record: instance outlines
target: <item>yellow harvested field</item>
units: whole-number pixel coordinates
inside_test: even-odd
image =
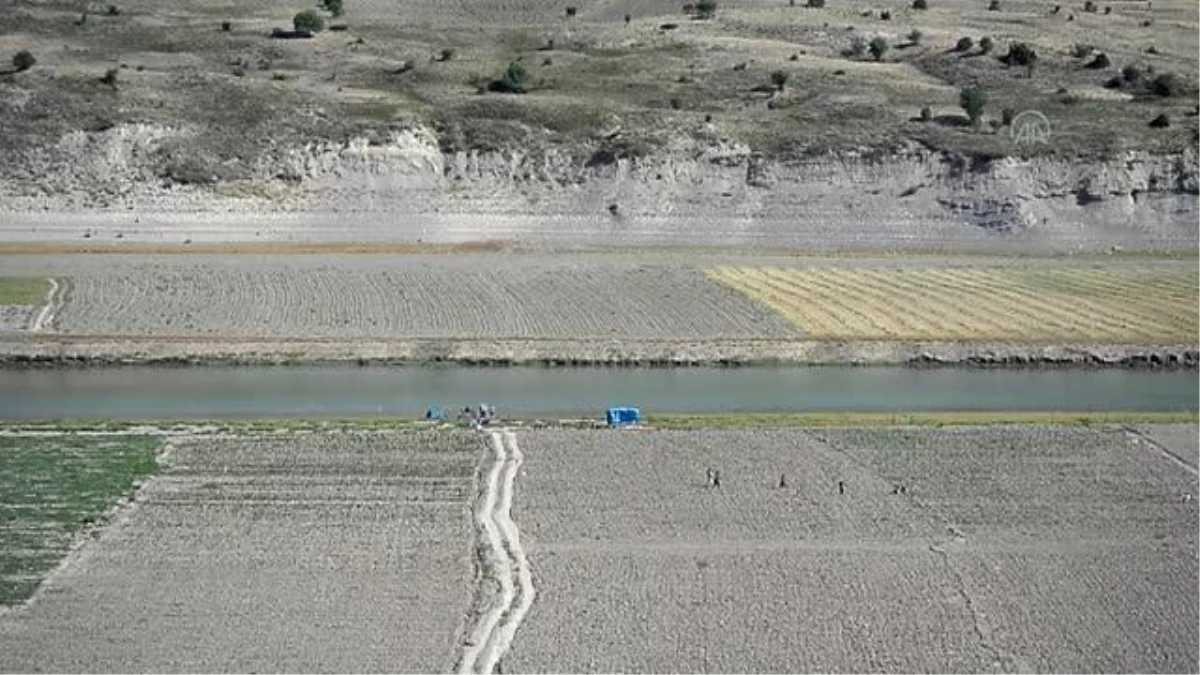
[[[709,276],[774,309],[811,337],[824,339],[1069,341],[1119,343],[1197,343],[1200,312],[1200,281],[1195,270],[1073,268],[1069,269],[1009,269],[951,268],[927,269],[796,269],[719,267],[708,271]]]

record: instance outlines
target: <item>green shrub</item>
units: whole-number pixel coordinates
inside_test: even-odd
[[[1072,53],[1075,58],[1085,58],[1089,56],[1093,53],[1094,49],[1092,45],[1080,43],[1075,43],[1072,49]]]
[[[115,89],[118,83],[119,72],[119,68],[109,68],[101,79],[102,83],[112,87]]]
[[[914,29],[907,35],[909,42],[913,45],[919,45],[924,34],[919,29]]]
[[[1006,127],[1011,125],[1015,116],[1015,111],[1011,108],[1007,107],[1002,110],[1002,115],[1001,124]]]
[[[1171,73],[1162,73],[1156,77],[1150,82],[1149,91],[1156,95],[1164,97],[1170,97],[1180,93],[1181,85],[1177,77]]]
[[[888,43],[886,39],[881,36],[877,36],[869,42],[869,50],[875,61],[880,61],[888,50],[890,45]]]
[[[325,26],[324,18],[316,10],[310,9],[298,12],[293,19],[293,26],[296,31],[305,30],[314,33],[322,31]]]
[[[1092,69],[1106,69],[1111,67],[1111,61],[1105,53],[1101,52],[1096,55],[1085,67]]]
[[[980,39],[979,44],[981,54],[987,54],[991,52],[994,46],[994,42],[992,38],[986,36]]]
[[[328,12],[334,17],[339,17],[343,15],[344,11],[344,4],[343,0],[320,0],[320,4],[323,9]]]
[[[770,74],[771,82],[779,91],[783,91],[789,79],[789,74],[782,70],[776,70]]]
[[[694,5],[697,16],[702,19],[708,19],[713,17],[717,10],[717,4],[716,0],[700,0]]]
[[[999,0],[991,0],[988,7],[988,11],[1000,11],[1000,4]]]
[[[920,115],[920,120],[923,122],[928,122],[932,120],[932,112],[930,107],[926,106],[921,108]]]
[[[826,0],[806,0],[806,7],[813,8],[824,8]]]
[[[962,37],[957,42],[953,51],[960,52],[969,52],[974,46],[974,42],[972,38],[968,37]]]
[[[521,94],[527,93],[529,78],[528,72],[520,61],[511,61],[504,74],[500,78],[489,83],[488,89],[495,92]]]
[[[850,55],[856,58],[860,58],[867,52],[867,42],[860,36],[856,36],[852,39],[849,51]]]
[[[12,58],[13,67],[19,72],[28,70],[36,64],[36,58],[27,50],[23,50],[16,53]]]
[[[1124,82],[1135,85],[1141,82],[1142,78],[1142,74],[1139,68],[1134,65],[1127,65],[1121,69],[1121,78]]]
[[[928,9],[928,0],[913,0],[912,8],[916,10],[924,10]]]
[[[960,105],[967,114],[972,124],[977,124],[982,115],[987,102],[987,97],[984,91],[976,87],[964,89],[960,92],[959,101]]]
[[[439,59],[444,62],[452,60],[456,53],[455,49],[451,48],[443,48],[439,54]]]

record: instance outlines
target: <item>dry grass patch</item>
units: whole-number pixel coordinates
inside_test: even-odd
[[[1191,271],[1118,269],[1005,269],[827,270],[719,267],[709,272],[710,277],[742,292],[772,308],[815,339],[936,339],[943,340],[1098,341],[1112,343],[1170,342],[1196,343],[1199,299],[1198,277]]]

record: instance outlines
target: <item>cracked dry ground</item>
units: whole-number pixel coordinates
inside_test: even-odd
[[[1063,427],[912,428],[802,431],[538,431],[520,434],[526,461],[513,508],[539,594],[503,664],[504,672],[879,672],[1197,672],[1197,604],[1196,425],[1139,429]],[[707,466],[721,470],[721,488],[705,488]]]
[[[485,444],[472,432],[433,430],[395,433],[360,432],[290,433],[249,437],[176,439],[160,474],[96,541],[91,541],[48,581],[30,606],[0,616],[0,672],[449,672],[458,656],[459,635],[474,594],[471,514],[475,474]]]

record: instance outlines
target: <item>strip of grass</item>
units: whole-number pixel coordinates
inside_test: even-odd
[[[44,303],[49,286],[47,280],[43,278],[17,277],[0,277],[0,305],[34,305]]]
[[[156,456],[162,440],[155,436],[123,436],[85,437],[65,434],[53,436],[18,436],[0,437],[0,606],[18,604],[28,599],[43,579],[65,556],[78,535],[101,525],[119,499],[132,495],[139,480],[153,473],[157,467]]]
[[[737,429],[809,427],[994,425],[1003,424],[1043,424],[1076,425],[1194,423],[1200,422],[1200,414],[1193,412],[1116,412],[931,412],[897,413],[844,412],[825,413],[705,414],[664,414],[647,416],[647,425],[662,429]]]

